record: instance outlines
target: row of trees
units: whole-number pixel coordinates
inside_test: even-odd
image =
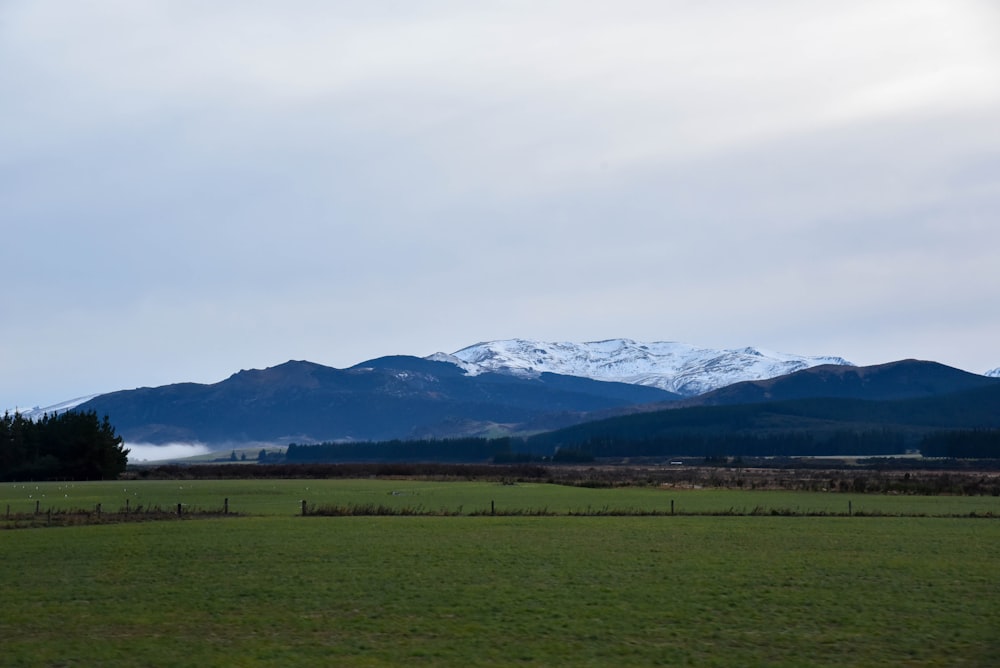
[[[498,452],[510,452],[510,438],[489,439],[473,437],[440,440],[396,440],[377,442],[324,443],[313,445],[290,444],[285,453],[284,462],[289,463],[354,462],[362,461],[469,462],[490,461]]]
[[[604,458],[699,456],[760,457],[873,456],[898,455],[916,449],[926,456],[954,458],[1000,458],[1000,429],[936,431],[925,434],[890,429],[846,430],[835,431],[794,430],[770,432],[678,432],[654,436],[591,436],[582,441],[550,442],[540,439],[496,438],[459,438],[455,439],[341,443],[324,443],[316,445],[289,445],[283,461],[289,463],[388,461],[492,462],[508,464],[549,461],[553,462],[578,463]]]
[[[921,446],[921,452],[926,456],[958,458],[1000,458],[1000,429],[977,429],[975,430],[958,430],[939,432],[927,435],[923,440]]]
[[[0,421],[0,481],[56,479],[75,480],[114,479],[126,469],[128,450],[124,448],[122,438],[117,435],[107,416],[99,421],[96,412],[67,412],[55,415],[44,415],[38,420],[29,419],[18,413],[13,414],[5,413]]]
[[[491,462],[499,464],[520,464],[536,462],[577,463],[594,461],[594,457],[591,453],[569,448],[558,449],[554,453],[528,452],[524,440],[508,437],[489,438],[479,437],[459,438],[418,440],[396,440],[377,442],[324,443],[312,445],[290,444],[285,453],[283,463],[309,464],[316,463],[361,462]],[[258,460],[264,463],[268,460]]]
[[[793,431],[770,433],[677,433],[649,438],[593,437],[579,445],[571,443],[564,445],[598,457],[670,456],[681,455],[710,457],[718,455],[759,457],[872,456],[897,455],[916,450],[928,457],[963,458],[1000,458],[1000,429],[986,429],[935,431],[922,435],[889,429],[862,430],[843,430],[831,432]]]
[[[801,431],[756,432],[693,432],[689,433],[679,432],[647,437],[594,436],[580,443],[567,442],[558,446],[573,448],[596,457],[615,458],[643,456],[648,457],[689,456],[709,457],[722,455],[752,457],[819,456],[873,456],[891,454],[903,454],[910,446],[904,433],[887,430],[815,432]]]

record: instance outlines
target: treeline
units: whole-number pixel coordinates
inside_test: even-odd
[[[921,451],[925,456],[955,458],[975,458],[984,459],[1000,457],[1000,429],[979,429],[975,430],[959,430],[933,433],[924,437],[921,446]]]
[[[905,453],[913,440],[902,433],[884,430],[848,431],[820,434],[805,431],[768,433],[684,433],[648,438],[612,438],[592,437],[580,444],[568,443],[558,444],[562,448],[570,448],[602,458],[692,456],[701,457],[727,456],[746,457],[759,457],[870,456]]]
[[[650,437],[590,436],[581,441],[570,440],[553,442],[542,439],[507,437],[493,439],[481,438],[464,438],[433,440],[397,440],[377,442],[328,443],[314,445],[290,444],[283,461],[292,464],[363,462],[491,462],[499,464],[535,463],[579,463],[602,459],[620,459],[634,457],[664,458],[684,456],[695,457],[796,457],[853,456],[872,457],[903,454],[915,450],[928,457],[1000,459],[1000,429],[938,431],[922,434],[910,430],[872,429],[871,430],[747,432],[733,433],[677,433]]]
[[[421,440],[395,440],[376,442],[323,443],[314,445],[290,444],[285,453],[285,463],[384,462],[392,461],[421,462],[477,462],[490,461],[500,453],[510,452],[512,439],[506,438],[493,439],[471,437],[467,438]]]
[[[23,480],[83,480],[114,479],[126,469],[128,449],[123,448],[123,440],[116,433],[107,416],[99,420],[96,413],[92,412],[67,412],[56,415],[43,415],[39,420],[32,420],[21,415],[5,413],[0,421],[0,480],[8,481]]]
[[[366,462],[420,462],[522,464],[550,462],[555,463],[579,463],[593,461],[594,457],[591,453],[571,448],[559,449],[550,454],[531,450],[524,439],[505,437],[496,438],[467,437],[447,439],[412,440],[395,440],[376,442],[324,443],[313,445],[290,444],[285,453],[283,462],[291,464]]]
[[[262,464],[249,466],[225,464],[167,464],[155,466],[140,466],[126,473],[125,477],[142,480],[188,480],[249,479],[271,478],[282,479],[308,479],[411,478],[441,480],[537,481],[552,482],[553,474],[547,467],[526,464],[500,465],[489,463],[386,462],[319,463],[302,463]]]
[[[721,434],[678,434],[646,439],[601,438],[593,437],[579,444],[567,443],[561,445],[602,458],[691,456],[784,457],[863,456],[901,455],[914,450],[926,457],[1000,459],[1000,429],[936,431],[921,435],[908,431],[885,429],[862,431],[843,430],[830,433],[802,431],[755,434],[751,433]]]

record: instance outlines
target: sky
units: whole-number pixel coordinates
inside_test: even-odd
[[[683,1],[254,1],[0,0],[0,274],[4,294],[0,331],[0,409],[52,404],[83,395],[187,381],[214,383],[238,371],[302,359],[341,368],[383,355],[449,353],[477,342],[515,337],[578,342],[620,337],[722,348],[753,346],[794,354],[843,356],[857,365],[926,358],[980,374],[1000,364],[1000,6],[987,0]]]

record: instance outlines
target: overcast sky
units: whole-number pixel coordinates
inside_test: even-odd
[[[753,345],[789,353],[839,355],[863,365],[916,356],[980,373],[1000,364],[1000,8],[987,0],[675,1],[337,2],[4,0],[0,5],[0,264],[4,299],[0,328],[0,408],[46,405],[81,395],[184,381],[216,382],[243,368],[261,368],[300,358],[342,368],[382,354],[429,355],[486,340],[522,337],[553,341],[586,341],[617,337],[725,348]]]

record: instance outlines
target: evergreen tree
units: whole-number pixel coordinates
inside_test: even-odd
[[[128,450],[123,447],[123,440],[116,433],[107,416],[100,421],[95,412],[80,413],[72,411],[56,415],[44,414],[37,422],[18,414],[5,413],[0,423],[0,479],[8,480],[43,479],[68,479],[79,480],[116,478],[126,467]]]

